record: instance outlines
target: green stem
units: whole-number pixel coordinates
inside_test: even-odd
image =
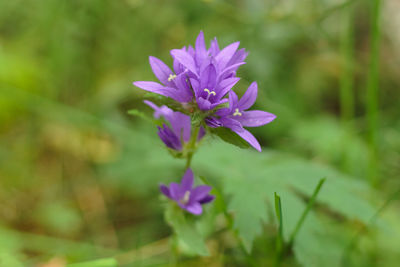
[[[312,195],[302,215],[297,223],[295,228],[290,237],[288,245],[289,245],[289,248],[293,243],[306,218],[308,214],[315,202],[317,196],[320,190],[326,179],[327,178],[322,178],[319,182]]]
[[[378,181],[377,172],[378,166],[377,143],[378,121],[378,112],[379,104],[378,106],[379,74],[379,60],[380,38],[381,34],[380,29],[381,1],[382,0],[371,0],[371,24],[370,59],[367,83],[367,105],[368,137],[370,154],[369,161],[369,176],[371,184],[376,184]]]
[[[198,135],[200,130],[200,126],[191,126],[194,128],[190,139],[186,149],[188,149],[187,150],[186,164],[185,169],[190,168],[193,155],[196,150],[196,143]]]
[[[275,205],[275,210],[279,225],[278,231],[278,235],[276,241],[276,251],[275,266],[280,266],[281,264],[283,253],[284,248],[283,233],[283,223],[282,212],[281,201],[280,196],[275,193],[277,192],[274,193]]]
[[[340,90],[339,94],[340,98],[340,113],[342,128],[348,133],[353,133],[355,128],[354,125],[354,115],[355,111],[354,98],[354,68],[355,64],[354,51],[354,2],[352,4],[342,10],[342,27],[341,32],[342,34],[340,42],[341,62]],[[352,169],[349,152],[348,150],[343,150],[342,153],[341,162],[344,170],[348,171]],[[344,139],[345,142],[349,142],[347,134]]]
[[[354,6],[350,5],[348,8],[343,10],[343,20],[341,43],[342,71],[340,82],[340,104],[341,118],[344,125],[346,126],[353,120],[354,114],[354,94],[353,90],[354,78],[354,31],[353,23],[354,19]]]
[[[229,213],[227,207],[227,205],[224,200],[222,193],[214,185],[213,190],[215,190],[216,200],[217,198],[220,202],[222,207],[223,213],[227,223],[227,227],[233,234],[237,240],[238,243],[240,248],[245,256],[248,264],[248,266],[257,266],[256,262],[247,251],[242,241],[238,235],[234,228],[234,222],[232,217]],[[205,177],[201,176],[199,176],[203,183],[207,185],[212,185]]]

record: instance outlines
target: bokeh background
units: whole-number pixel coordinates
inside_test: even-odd
[[[171,64],[169,50],[193,43],[200,30],[204,30],[207,41],[216,36],[223,46],[237,40],[251,53],[237,74],[243,78],[236,87],[240,95],[252,81],[257,81],[260,89],[256,106],[279,116],[272,124],[252,130],[265,149],[301,158],[310,162],[326,165],[368,185],[376,194],[365,196],[373,201],[391,201],[377,217],[391,217],[390,249],[380,253],[380,243],[369,241],[359,247],[354,266],[398,266],[399,254],[400,203],[395,193],[400,187],[400,48],[400,4],[397,0],[373,1],[324,0],[320,1],[301,0],[269,1],[247,0],[224,1],[150,0],[1,0],[0,5],[0,266],[57,266],[123,254],[126,266],[168,265],[170,261],[167,239],[171,231],[163,219],[163,206],[158,194],[158,185],[180,177],[184,163],[178,160],[165,162],[168,155],[158,138],[154,127],[144,120],[127,114],[127,110],[135,108],[151,115],[151,110],[142,103],[144,93],[131,84],[137,80],[155,80],[148,63],[148,56],[153,55]],[[190,260],[187,266],[204,266],[205,262],[211,266],[243,266],[235,256],[218,251],[210,258]],[[344,247],[362,226],[354,220],[347,236],[339,246]],[[273,255],[266,250],[256,255],[260,258]],[[221,141],[215,138],[208,142],[209,147]],[[226,162],[221,168],[228,168],[232,163]]]

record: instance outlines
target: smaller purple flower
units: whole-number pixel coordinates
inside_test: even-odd
[[[194,180],[194,176],[192,171],[189,167],[185,173],[182,179],[180,184],[176,183],[171,183],[169,187],[165,185],[160,185],[160,190],[164,195],[170,199],[175,201],[181,208],[195,215],[199,215],[203,212],[202,205],[210,202],[214,200],[215,196],[209,194],[211,187],[206,185],[200,185],[193,188]]]
[[[168,148],[178,151],[182,151],[185,144],[190,141],[191,133],[191,121],[189,116],[184,114],[180,112],[176,112],[164,105],[159,107],[152,102],[146,100],[143,102],[155,110],[154,115],[156,119],[163,117],[167,121],[169,125],[163,123],[162,127],[158,126],[158,134],[160,138]],[[205,131],[202,126],[197,137],[198,142],[205,135]]]
[[[257,150],[261,152],[261,147],[257,140],[250,132],[242,127],[258,127],[272,122],[277,117],[274,114],[258,110],[247,110],[256,102],[258,91],[258,87],[256,82],[253,82],[239,101],[235,92],[231,91],[229,93],[229,107],[221,109],[214,114],[220,118],[212,117],[208,117],[206,120],[207,125],[212,128],[223,127],[229,128],[241,137]]]

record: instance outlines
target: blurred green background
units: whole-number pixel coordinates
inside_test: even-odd
[[[278,118],[272,124],[252,130],[267,151],[274,151],[331,167],[368,185],[377,194],[371,195],[365,191],[366,198],[381,203],[392,197],[391,205],[378,215],[391,217],[396,234],[388,234],[398,241],[400,224],[400,203],[393,194],[400,186],[400,89],[400,33],[399,2],[395,0],[376,1],[302,0],[271,1],[243,0],[230,1],[216,0],[193,1],[181,0],[0,0],[0,266],[57,266],[127,253],[126,266],[147,266],[169,264],[168,237],[171,231],[163,220],[163,206],[159,198],[158,185],[180,177],[184,163],[178,160],[166,161],[169,156],[156,134],[156,129],[146,121],[127,115],[127,110],[135,108],[151,115],[151,110],[142,103],[144,93],[131,83],[138,80],[155,80],[148,63],[148,56],[153,55],[171,64],[169,50],[193,43],[200,30],[204,30],[207,41],[216,36],[222,46],[238,40],[251,53],[237,74],[243,78],[235,88],[241,94],[252,81],[257,81],[260,89],[256,107],[277,114]],[[380,252],[380,242],[359,247],[355,266],[398,266],[400,243],[390,240],[391,251]],[[231,254],[215,250],[211,257],[189,261],[187,266],[244,266]],[[340,247],[345,247],[361,226],[356,220]],[[272,253],[258,249],[257,258],[271,257]],[[211,148],[220,140],[211,138],[208,144]],[[229,161],[219,168],[230,168]]]

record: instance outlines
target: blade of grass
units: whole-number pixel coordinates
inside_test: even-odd
[[[283,250],[283,224],[282,213],[281,200],[279,195],[275,193],[274,192],[275,206],[275,211],[278,221],[278,235],[276,241],[276,251],[275,266],[280,266],[282,258]]]
[[[297,223],[295,228],[290,237],[290,239],[288,244],[289,248],[293,243],[306,218],[308,214],[315,202],[317,196],[320,190],[326,179],[327,178],[322,178],[319,182],[312,195],[308,203],[299,220]]]
[[[353,25],[354,17],[354,5],[349,5],[348,8],[343,10],[342,29],[341,43],[340,47],[342,60],[342,72],[340,82],[340,104],[341,118],[344,125],[348,126],[349,122],[351,122],[354,116],[354,94],[353,90],[354,62],[354,29]]]
[[[370,59],[367,82],[367,99],[366,106],[368,126],[368,136],[370,156],[369,159],[369,177],[371,185],[376,185],[378,181],[378,176],[377,171],[379,163],[378,162],[377,140],[378,124],[378,107],[379,109],[378,101],[379,79],[379,56],[381,32],[380,29],[381,4],[381,0],[371,0],[371,29],[370,52]]]

